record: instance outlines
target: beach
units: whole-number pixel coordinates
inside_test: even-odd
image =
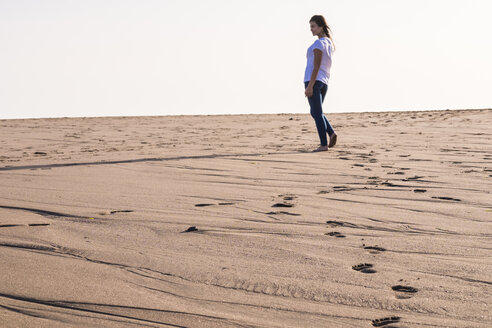
[[[464,327],[492,327],[492,109],[326,114],[338,135],[337,145],[325,152],[310,152],[319,145],[314,121],[309,114],[269,114],[21,119],[0,120],[0,327]]]

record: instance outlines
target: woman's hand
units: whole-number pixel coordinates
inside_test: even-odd
[[[305,90],[305,96],[307,97],[311,97],[313,94],[313,87],[309,85],[308,85],[306,89]]]

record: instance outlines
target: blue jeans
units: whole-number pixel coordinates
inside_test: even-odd
[[[324,100],[328,87],[326,84],[318,80],[316,80],[313,86],[313,93],[311,97],[308,97],[310,108],[311,115],[315,121],[320,140],[321,146],[327,146],[327,138],[326,133],[330,136],[334,133],[334,131],[331,125],[326,117],[323,113],[322,108],[322,104]],[[307,88],[309,82],[304,82],[305,88]]]

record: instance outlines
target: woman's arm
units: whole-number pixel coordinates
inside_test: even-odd
[[[322,51],[319,49],[314,49],[314,66],[309,83],[305,91],[305,95],[308,97],[311,97],[313,93],[313,87],[320,68],[322,56]]]

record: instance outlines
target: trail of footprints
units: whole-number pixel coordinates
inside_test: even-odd
[[[296,205],[294,201],[297,199],[297,196],[290,194],[282,194],[272,199],[274,203],[271,207],[278,208],[292,208]],[[410,286],[397,284],[390,288],[395,292],[396,299],[408,299],[418,292],[417,288]],[[373,327],[381,327],[400,322],[401,317],[395,316],[390,316],[372,320],[371,323]],[[352,266],[352,269],[358,272],[366,274],[375,274],[377,271],[372,263],[360,263]],[[348,222],[330,220],[325,222],[330,228],[345,227],[352,228],[356,228],[356,225]],[[387,250],[386,249],[377,245],[371,246],[367,246],[363,243],[362,248],[369,251],[372,254],[378,254]],[[345,238],[346,236],[342,233],[338,231],[330,231],[324,234],[330,236],[337,238]],[[301,214],[292,213],[282,210],[280,211],[273,211],[265,213],[270,215],[275,214],[282,214],[299,216]],[[199,231],[196,226],[190,226],[190,227],[181,233],[195,232]],[[351,190],[351,188],[344,186],[340,186],[333,188],[338,191],[347,190]],[[204,203],[195,204],[196,207],[212,206],[217,204]],[[218,203],[218,205],[231,205],[235,203]],[[425,192],[425,190],[416,189],[415,192]]]
[[[379,161],[372,157],[378,154],[371,150],[369,153],[356,153],[344,150],[339,150],[337,158],[343,160],[357,160],[356,158],[368,160],[369,163],[375,163]],[[395,187],[408,188],[408,186],[403,184],[398,184],[390,182],[387,180],[383,181],[379,176],[373,176],[368,178],[367,185],[381,185],[389,187]],[[343,186],[334,186],[331,191],[327,190],[321,190],[318,194],[323,194],[333,192],[349,191],[361,189],[368,189],[367,186],[363,187],[351,187],[341,185]],[[395,169],[397,171],[385,173],[389,175],[405,175],[407,170],[411,170],[411,168],[405,167],[393,167],[392,165],[380,164],[381,168]],[[461,199],[445,196],[432,196],[431,198],[435,199],[460,202]],[[424,176],[416,176],[400,179],[402,181],[419,181]],[[351,167],[364,167],[365,170],[372,171],[371,167],[365,167],[367,165],[360,163],[354,163]],[[412,190],[416,193],[424,193],[428,190],[418,188]],[[410,154],[401,154],[397,156],[404,158],[410,157]],[[468,171],[463,171],[464,173],[479,172],[475,170],[466,170]],[[484,173],[492,172],[492,169],[483,169]],[[413,159],[413,161],[429,161],[426,159]],[[451,162],[454,164],[460,164],[463,162]],[[348,157],[345,155],[353,155],[354,157]],[[386,149],[386,151],[391,151],[390,149]],[[492,177],[491,173],[488,177]]]
[[[380,185],[388,187],[393,187],[408,188],[408,186],[403,184],[392,183],[387,180],[383,181],[380,177],[376,176],[369,176],[367,183],[369,185]],[[326,194],[332,192],[340,192],[349,191],[369,189],[367,186],[361,187],[354,187],[343,185],[334,186],[329,190],[322,190],[317,193],[320,194]],[[457,198],[446,196],[431,196],[432,199],[436,199],[443,200],[459,202],[463,200]],[[421,181],[417,179],[424,178],[421,176],[416,176],[403,179],[400,181]],[[415,193],[426,193],[428,190],[420,188],[416,188],[412,190]],[[393,174],[401,174],[398,172],[394,172]]]
[[[395,292],[395,297],[398,299],[406,299],[411,298],[414,294],[418,292],[417,288],[405,285],[395,285],[390,288]],[[392,316],[372,320],[371,324],[375,327],[380,327],[399,322],[401,318],[397,316]],[[373,274],[377,272],[374,267],[373,263],[360,263],[352,266],[353,270],[366,274]],[[355,225],[347,222],[337,221],[330,220],[325,222],[330,228],[340,227],[356,227]],[[378,253],[386,251],[386,249],[377,245],[371,246],[367,246],[363,244],[363,248],[373,254],[378,254]],[[344,237],[346,236],[337,231],[332,231],[324,234],[327,235],[337,237]],[[404,281],[401,278],[400,281]]]
[[[410,286],[402,285],[395,285],[390,288],[396,293],[395,297],[399,299],[406,299],[412,297],[419,289]],[[400,321],[400,317],[396,316],[391,316],[389,317],[380,318],[370,321],[374,327],[382,327],[393,323],[397,323]],[[274,207],[285,207],[290,208],[296,205],[290,201],[296,200],[297,196],[289,194],[285,195],[279,195],[278,197],[282,198],[283,202],[277,202],[271,206]],[[366,274],[373,274],[377,272],[374,268],[374,265],[370,263],[360,263],[352,266],[353,270]],[[326,221],[327,225],[332,228],[339,227],[357,227],[353,224],[348,222],[343,222],[334,220]],[[370,253],[375,254],[386,251],[386,249],[377,245],[371,246],[367,246],[363,243],[362,247],[370,252]],[[346,236],[340,232],[336,231],[331,231],[324,234],[338,238],[344,238]],[[334,189],[342,190],[351,189],[343,186]]]
[[[280,200],[280,201],[273,199],[275,202],[271,207],[278,208],[292,208],[296,204],[292,202],[298,197],[291,194],[282,194],[277,196]],[[296,216],[300,216],[300,214],[296,213],[289,212],[285,210],[274,211],[267,212],[264,214],[271,215],[283,215]],[[198,203],[193,206],[197,207],[205,207],[217,205],[234,205],[234,202],[220,202],[216,204],[210,203]],[[195,226],[191,226],[180,233],[196,232],[200,230]]]

